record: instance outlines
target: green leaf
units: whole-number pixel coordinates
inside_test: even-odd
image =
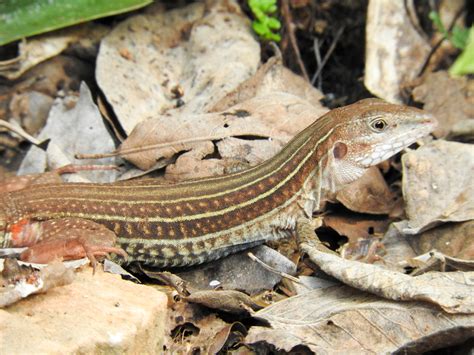
[[[432,21],[436,29],[446,38],[448,37],[448,33],[445,28],[438,13],[435,11],[431,11],[428,16]]]
[[[461,28],[457,26],[455,26],[452,31],[452,35],[450,40],[454,47],[455,47],[462,50],[466,47],[468,41],[469,33],[469,29],[463,28]]]
[[[261,23],[256,21],[255,20],[252,24],[252,27],[253,29],[258,35],[263,37],[266,36],[269,31],[268,27]]]
[[[271,17],[269,19],[268,17],[267,25],[270,29],[275,30],[276,30],[280,29],[281,25],[280,21],[278,19]]]
[[[267,39],[275,42],[279,42],[281,41],[281,37],[280,35],[276,33],[270,32],[266,38]]]
[[[454,76],[458,76],[470,74],[474,74],[474,26],[470,28],[469,33],[467,44],[464,50],[458,57],[449,70],[449,73]]]
[[[99,18],[113,15],[137,9],[146,5],[152,2],[152,0],[0,0],[0,45],[6,44],[15,40],[65,27]]]

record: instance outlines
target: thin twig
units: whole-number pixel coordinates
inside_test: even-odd
[[[416,77],[418,77],[422,76],[425,71],[428,67],[434,54],[438,50],[441,45],[441,44],[447,39],[443,36],[432,48],[426,58],[423,65],[420,70]],[[464,14],[464,10],[462,7],[456,14],[450,24],[447,30],[449,34],[450,31],[451,32],[460,16]]]
[[[332,53],[336,47],[337,43],[339,40],[343,32],[345,27],[343,25],[338,31],[330,47],[326,53],[324,58],[321,64],[313,76],[311,80],[311,84],[314,85],[314,83],[319,76],[327,62]]]
[[[294,27],[290,9],[289,6],[288,0],[282,0],[281,5],[281,10],[284,21],[288,32],[289,40],[295,54],[298,65],[305,79],[309,82],[309,77],[301,57],[296,38],[294,32]]]
[[[198,137],[173,141],[164,143],[151,144],[145,146],[122,149],[120,148],[116,150],[109,153],[87,154],[81,154],[79,153],[75,155],[75,159],[99,159],[117,156],[119,155],[123,157],[130,154],[138,153],[155,149],[168,147],[174,149],[173,145],[174,146],[180,144],[186,144],[203,142],[213,140],[218,140],[228,137],[225,135],[216,135],[214,136],[210,135],[208,136]],[[286,140],[282,137],[271,137],[272,141],[273,140],[284,142]],[[241,133],[241,135],[245,136],[245,133]]]
[[[314,52],[317,65],[317,68],[320,68],[322,64],[322,62],[320,50],[319,45],[319,41],[317,37],[315,37],[313,43],[313,50]],[[322,90],[322,81],[321,76],[318,76],[318,82],[317,87],[321,92]]]
[[[259,264],[264,268],[267,270],[280,276],[291,280],[292,281],[297,283],[302,284],[301,282],[298,278],[276,269],[268,265],[261,260],[257,257],[251,252],[248,252],[247,255],[253,260]]]

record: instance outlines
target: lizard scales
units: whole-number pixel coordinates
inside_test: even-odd
[[[250,169],[229,175],[187,181],[171,185],[159,184],[151,180],[109,184],[91,184],[75,183],[35,186],[0,196],[0,243],[6,244],[8,226],[26,218],[35,221],[42,221],[69,217],[91,220],[105,226],[116,234],[118,243],[129,255],[129,261],[138,261],[150,266],[164,267],[192,265],[215,259],[269,240],[288,236],[299,217],[310,217],[313,211],[317,211],[322,200],[329,197],[342,187],[360,177],[367,168],[386,159],[431,131],[437,123],[432,116],[418,109],[391,104],[375,99],[367,99],[348,106],[330,111],[297,135],[274,157]]]

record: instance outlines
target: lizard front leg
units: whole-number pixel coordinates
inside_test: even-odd
[[[104,226],[89,220],[77,218],[63,218],[44,221],[33,221],[25,219],[18,222],[11,226],[10,231],[10,244],[14,247],[28,247],[28,249],[22,252],[19,260],[38,263],[48,263],[55,259],[66,260],[71,260],[88,257],[94,269],[97,263],[96,257],[100,256],[105,256],[109,253],[114,253],[122,256],[126,259],[127,255],[123,249],[114,247],[116,240],[116,235]]]

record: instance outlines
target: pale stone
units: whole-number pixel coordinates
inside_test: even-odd
[[[0,311],[0,352],[6,354],[35,354],[40,353],[55,354],[78,353],[84,354],[97,353],[158,353],[162,351],[167,304],[167,295],[147,286],[138,285],[128,281],[121,280],[119,276],[105,273],[99,270],[92,276],[92,269],[88,268],[77,274],[75,281],[69,285],[52,289],[46,293],[30,297]]]

